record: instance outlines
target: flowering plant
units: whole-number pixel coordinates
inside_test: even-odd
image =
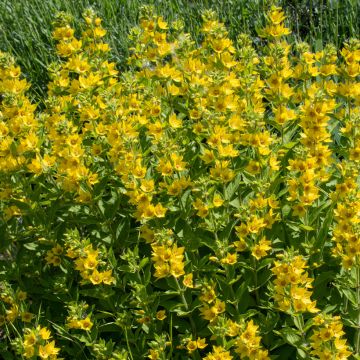
[[[54,25],[58,61],[50,65],[47,97],[37,105],[28,96],[29,85],[11,55],[0,52],[0,257],[0,306],[1,353],[5,359],[146,359],[335,359],[360,358],[360,217],[359,174],[360,148],[360,42],[351,38],[339,52],[331,44],[314,53],[308,43],[288,44],[285,36],[290,33],[282,8],[270,7],[265,25],[259,32],[261,47],[255,48],[250,37],[242,33],[232,42],[224,26],[212,11],[203,12],[202,43],[198,47],[179,21],[169,24],[150,7],[144,7],[139,25],[129,35],[132,42],[127,70],[120,73],[111,59],[101,21],[91,9],[84,13],[83,33],[78,37],[67,14],[57,15]]]

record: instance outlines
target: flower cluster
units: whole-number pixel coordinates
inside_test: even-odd
[[[88,240],[82,240],[78,241],[78,232],[68,234],[68,244],[69,246],[65,255],[74,261],[75,269],[79,271],[82,278],[82,283],[91,282],[94,286],[102,283],[109,285],[116,281],[112,275],[112,270],[99,271],[97,268],[105,263],[99,259],[99,249],[94,249],[92,244],[88,244]],[[72,235],[75,234],[75,237]]]
[[[214,346],[213,349],[214,350],[203,359],[206,360],[230,360],[234,359],[232,355],[230,355],[230,352],[225,350],[223,347],[219,346]]]
[[[154,275],[157,278],[162,278],[168,276],[173,276],[177,278],[185,274],[183,258],[184,258],[184,247],[179,247],[175,244],[169,242],[166,244],[159,244],[153,243],[152,246],[153,253],[152,254],[152,260],[154,263],[155,272]]]
[[[42,359],[46,359],[55,360],[60,358],[56,357],[60,350],[60,348],[55,347],[55,340],[50,341],[51,335],[50,331],[45,327],[38,326],[33,329],[25,329],[25,334],[23,340],[23,351],[22,355],[27,359],[31,359],[38,356]]]
[[[11,286],[8,282],[0,282],[0,291],[1,289],[0,298],[4,311],[5,309],[4,315],[0,315],[0,326],[7,322],[12,324],[16,319],[21,318],[22,323],[29,323],[35,315],[27,310],[29,306],[26,301],[27,297],[27,293],[19,289],[14,291]]]
[[[241,333],[237,342],[237,347],[236,351],[239,355],[241,359],[247,358],[251,360],[266,360],[270,359],[268,355],[268,351],[262,349],[260,342],[261,341],[261,337],[257,335],[259,326],[255,325],[251,319],[247,324],[245,329]]]
[[[275,261],[272,269],[271,270],[277,278],[274,281],[274,300],[281,311],[295,313],[309,312],[314,313],[318,312],[316,305],[316,301],[312,301],[311,298],[312,293],[311,291],[313,279],[309,277],[306,271],[307,265],[305,260],[301,256],[287,257],[286,255],[279,261]]]
[[[93,323],[91,320],[90,316],[87,314],[88,304],[87,304],[83,302],[79,304],[73,303],[75,304],[69,304],[69,315],[67,318],[67,322],[66,326],[70,329],[79,329],[87,331],[90,331],[93,325]]]
[[[320,359],[332,358],[337,360],[343,359],[347,359],[351,354],[346,343],[346,340],[342,337],[346,334],[343,330],[343,326],[338,316],[320,315],[314,318],[315,327],[313,335],[310,337],[311,341],[311,354]]]

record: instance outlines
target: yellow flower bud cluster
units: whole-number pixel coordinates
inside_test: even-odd
[[[274,6],[273,6],[267,17],[268,21],[268,25],[261,31],[260,35],[266,37],[273,38],[277,38],[291,33],[290,29],[285,27],[283,21],[284,23],[285,17],[286,19],[284,12],[281,8]]]
[[[204,304],[200,309],[201,314],[203,318],[211,323],[217,320],[219,315],[225,312],[225,303],[216,297],[216,294],[214,286],[211,283],[202,285],[202,293],[198,299]]]
[[[274,281],[274,298],[276,305],[281,311],[292,314],[297,314],[306,312],[315,313],[319,311],[316,307],[316,301],[311,300],[312,293],[311,291],[313,279],[309,277],[306,271],[307,265],[302,256],[287,256],[288,254],[283,259],[274,262],[274,265],[271,270],[276,277]]]
[[[205,338],[202,338],[198,337],[197,340],[191,340],[191,339],[187,341],[186,348],[190,354],[196,350],[197,349],[203,349],[207,346]]]
[[[27,165],[31,156],[38,150],[39,140],[38,134],[39,124],[34,112],[36,107],[28,98],[25,94],[30,86],[25,79],[20,79],[21,69],[16,66],[13,58],[7,54],[0,52],[0,93],[2,97],[0,104],[0,172],[12,172]]]
[[[237,226],[235,226],[236,234],[239,239],[233,243],[233,244],[238,252],[243,252],[247,250],[250,250],[253,257],[258,260],[268,255],[272,248],[272,242],[264,236],[261,236],[266,229],[271,229],[274,223],[278,222],[280,218],[279,214],[276,210],[279,208],[278,203],[274,196],[264,197],[263,194],[257,194],[255,198],[250,198],[246,207],[246,213],[241,216],[243,220],[241,224]]]
[[[246,325],[244,331],[241,331],[236,343],[237,346],[236,351],[238,355],[239,355],[241,359],[258,360],[267,360],[271,358],[268,355],[268,351],[263,349],[261,345],[261,337],[257,335],[259,326],[254,324],[253,320],[250,320]]]
[[[230,351],[226,351],[223,346],[213,346],[213,351],[203,358],[203,360],[231,360],[235,358],[230,354]]]
[[[55,340],[50,341],[51,337],[51,332],[45,327],[41,327],[40,325],[33,329],[25,329],[25,334],[23,338],[22,347],[23,345],[23,351],[22,355],[27,359],[31,359],[39,357],[42,359],[47,359],[54,360],[58,359],[57,355],[61,349],[56,347],[55,346]]]
[[[312,355],[320,359],[330,358],[336,360],[348,359],[351,354],[345,339],[343,337],[345,334],[340,316],[335,316],[320,314],[314,318],[314,328],[312,336],[310,337],[311,355]]]
[[[334,212],[336,223],[333,230],[333,241],[337,244],[333,249],[333,254],[342,259],[342,264],[344,268],[348,269],[355,265],[359,265],[360,263],[360,204],[359,200],[355,198],[351,199],[353,197],[350,192],[348,192],[346,198],[340,200]]]
[[[74,249],[70,247],[68,249],[66,255],[72,259],[74,259],[75,269],[79,271],[82,278],[82,283],[86,283],[90,282],[94,285],[98,285],[102,283],[109,285],[113,284],[115,282],[115,278],[112,275],[112,271],[111,269],[103,271],[98,271],[98,265],[102,265],[99,259],[99,250],[93,248],[92,243],[82,248],[76,248]]]
[[[163,244],[151,243],[152,251],[152,260],[154,264],[155,270],[154,276],[159,279],[164,277],[173,276],[177,278],[185,274],[184,267],[184,247],[178,247],[177,244],[171,241]]]
[[[57,244],[51,249],[47,251],[45,259],[48,265],[49,264],[55,266],[59,266],[61,263],[61,256],[63,252],[63,248],[61,245]]]
[[[4,281],[0,283],[0,300],[3,306],[0,312],[0,326],[1,326],[7,323],[14,323],[17,319],[21,319],[22,322],[26,323],[30,322],[35,315],[28,311],[30,303],[27,299],[27,293],[19,289],[15,291],[12,289],[11,285]]]
[[[91,319],[91,313],[87,310],[89,307],[89,305],[83,301],[78,303],[76,302],[70,302],[67,306],[69,311],[69,315],[66,319],[66,327],[69,329],[80,329],[82,330],[89,331],[93,328],[93,323]]]

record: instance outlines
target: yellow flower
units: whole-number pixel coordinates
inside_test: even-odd
[[[94,270],[96,267],[98,263],[98,260],[93,256],[89,256],[83,261],[83,265],[84,269],[89,270]]]
[[[58,354],[60,350],[60,348],[56,348],[55,345],[55,341],[50,341],[52,342],[45,344],[47,345],[40,345],[39,348],[39,356],[43,359],[47,359],[53,357],[53,356]]]
[[[158,27],[162,30],[164,30],[168,29],[168,27],[167,22],[163,20],[163,17],[159,16],[161,17],[158,17],[157,23]]]
[[[41,328],[40,325],[37,329],[41,338],[44,340],[48,340],[50,338],[51,334],[51,332],[45,327]]]
[[[24,343],[23,341],[24,346],[28,348],[32,347],[36,344],[37,340],[37,339],[36,335],[34,331],[32,331],[30,332],[24,336]]]
[[[202,349],[203,349],[207,346],[206,341],[206,340],[207,339],[198,337],[196,343],[197,348]]]
[[[159,310],[156,314],[156,318],[161,321],[163,321],[166,317],[166,311],[164,310]]]
[[[197,349],[197,341],[189,340],[186,346],[186,347],[189,353],[191,353]]]
[[[211,44],[212,47],[216,53],[221,53],[226,49],[230,47],[231,49],[232,45],[230,39],[225,38],[223,39],[214,39]]]
[[[213,204],[215,207],[219,207],[223,205],[222,204],[224,203],[224,201],[221,196],[222,195],[216,194],[215,194],[213,198]]]
[[[237,260],[237,254],[235,253],[228,253],[225,257],[221,259],[221,263],[224,264],[232,265],[236,264]]]
[[[306,213],[306,207],[302,204],[298,203],[300,204],[297,204],[293,205],[292,210],[293,208],[293,213],[292,211],[293,216],[303,217]]]
[[[174,113],[170,115],[169,119],[169,123],[171,127],[175,129],[183,127],[182,126],[182,120],[177,117]]]
[[[27,293],[24,291],[19,290],[17,293],[17,299],[20,301],[24,301],[27,297]]]
[[[109,285],[113,284],[115,283],[115,279],[112,275],[112,269],[105,271],[101,273],[102,281],[104,284]]]
[[[96,27],[93,31],[93,36],[96,38],[100,38],[106,35],[107,31],[105,29],[98,27]]]
[[[149,359],[154,360],[158,360],[159,358],[159,354],[157,350],[150,349],[149,351],[150,353],[148,356]]]
[[[89,277],[89,281],[90,280],[92,284],[97,285],[101,283],[103,279],[102,274],[96,269],[95,268]]]
[[[79,329],[80,327],[80,325],[79,320],[75,319],[69,318],[67,320],[66,326],[71,329]]]
[[[216,299],[214,304],[211,306],[206,305],[200,308],[200,311],[204,319],[209,321],[212,322],[217,318],[217,316],[225,311],[225,303],[221,301],[218,299]]]
[[[245,240],[241,238],[239,240],[234,242],[234,245],[237,252],[244,252],[247,248],[247,244]]]
[[[281,8],[273,6],[271,9],[271,11],[268,16],[272,23],[275,24],[279,24],[285,20],[285,15]]]
[[[194,288],[193,279],[193,273],[189,273],[184,276],[183,283],[186,287],[190,288]]]
[[[253,175],[258,174],[261,170],[261,165],[258,161],[252,160],[251,159],[245,169],[247,171]]]
[[[77,322],[80,329],[88,331],[90,331],[93,325],[93,323],[90,318],[91,317],[86,317],[86,318]]]
[[[288,28],[287,28],[282,24],[278,24],[276,25],[270,25],[264,28],[263,30],[264,34],[268,35],[271,37],[275,37],[275,38],[290,34],[291,32],[292,31]]]
[[[266,226],[266,224],[263,218],[260,218],[256,216],[252,216],[249,220],[246,225],[247,231],[249,233],[257,234],[260,230]]]
[[[141,238],[145,239],[146,242],[149,243],[153,242],[155,238],[155,234],[153,230],[147,225],[144,225],[140,227],[140,234]]]
[[[165,217],[165,215],[167,211],[167,210],[162,204],[158,203],[154,208],[154,214],[157,218],[161,218]]]
[[[35,348],[32,346],[29,347],[25,346],[24,351],[23,353],[24,357],[29,359],[33,358],[33,357],[35,353]]]
[[[257,244],[252,247],[251,252],[252,256],[253,256],[258,260],[259,260],[264,257],[267,256],[268,251],[271,250],[271,241],[267,240],[265,239],[267,238],[262,238]]]
[[[21,314],[21,318],[23,322],[31,322],[31,321],[34,316],[35,315],[29,312],[24,312]]]

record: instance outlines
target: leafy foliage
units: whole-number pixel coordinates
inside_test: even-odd
[[[0,52],[0,227],[2,236],[0,246],[0,351],[4,359],[205,359],[343,359],[360,357],[360,210],[359,193],[360,43],[355,38],[345,42],[340,52],[331,44],[318,51],[305,43],[293,43],[283,10],[272,5],[267,11],[255,42],[245,33],[231,40],[226,27],[212,10],[203,11],[200,42],[194,41],[181,20],[168,22],[147,5],[141,9],[139,24],[129,32],[129,56],[121,73],[112,59],[101,18],[90,8],[83,13],[83,21],[74,29],[72,16],[60,12],[54,20],[53,39],[56,50],[54,61],[47,66],[49,81],[46,94],[39,105],[29,99],[29,86],[12,56]]]

